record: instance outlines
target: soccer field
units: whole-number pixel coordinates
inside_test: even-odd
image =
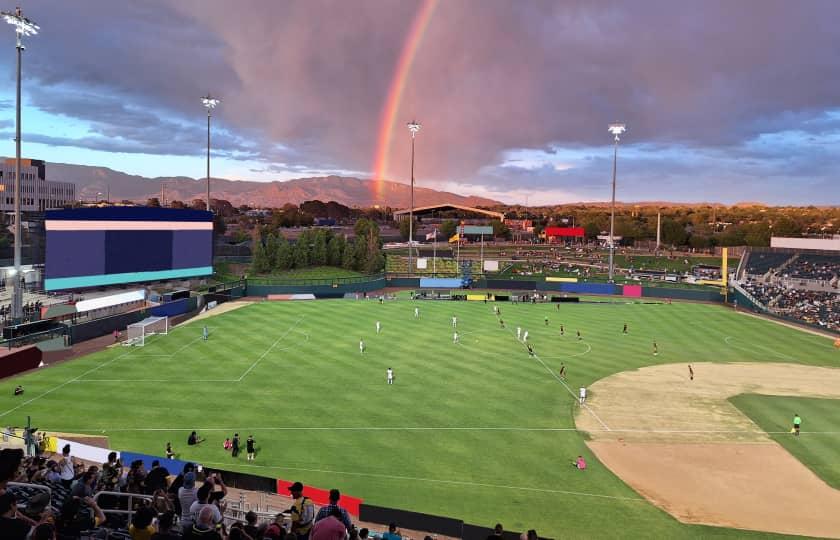
[[[375,504],[456,517],[488,527],[499,521],[512,530],[535,528],[543,535],[554,537],[748,537],[755,533],[712,527],[683,525],[645,500],[597,461],[585,444],[587,434],[575,430],[578,388],[618,372],[655,364],[706,362],[789,362],[837,367],[838,355],[825,339],[711,305],[693,304],[561,304],[498,304],[506,328],[501,328],[490,302],[412,302],[406,298],[381,304],[375,301],[325,300],[310,302],[264,302],[174,328],[167,336],[153,336],[144,347],[117,347],[0,383],[0,424],[24,425],[27,414],[43,430],[109,435],[111,447],[162,455],[169,440],[180,459],[341,490]],[[256,438],[259,453],[253,465],[224,451],[221,441],[235,433]],[[515,336],[517,325],[526,331],[536,354],[533,358]],[[186,447],[186,437],[192,429],[208,440],[197,447]],[[570,461],[581,453],[591,465],[584,473],[573,468]],[[453,343],[452,315],[457,316],[460,344]],[[12,398],[12,388],[21,383],[26,395]],[[386,385],[385,372],[394,369],[395,385]],[[209,341],[202,340],[202,326],[210,328]],[[561,364],[566,366],[566,381],[558,376]],[[359,353],[359,339],[366,341],[366,353]],[[420,306],[420,319],[413,318],[414,306]],[[376,334],[375,321],[382,321],[382,333]]]

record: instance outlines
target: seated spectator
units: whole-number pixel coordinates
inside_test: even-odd
[[[256,513],[252,511],[248,511],[245,516],[246,524],[244,527],[245,532],[250,536],[255,539],[262,538],[261,529],[258,525],[258,517]]]
[[[91,497],[94,495],[96,484],[96,476],[92,471],[87,471],[74,483],[71,489],[71,496],[81,498]]]
[[[358,535],[360,540],[365,540],[369,538],[369,530],[366,528],[362,528],[361,530],[360,528]]]
[[[170,511],[158,515],[158,532],[152,535],[151,540],[178,540],[182,537],[179,533],[173,532],[175,513]]]
[[[217,522],[214,517],[213,505],[204,505],[196,515],[196,520],[193,526],[185,537],[185,540],[223,540],[222,536],[218,530],[216,524]]]
[[[246,532],[245,532],[243,524],[240,522],[236,522],[231,525],[228,535],[227,540],[256,540],[251,536]]]
[[[382,540],[401,540],[402,538],[401,534],[398,531],[396,523],[393,522],[389,524],[389,528],[387,533],[383,533],[381,537]]]
[[[62,507],[61,512],[56,520],[56,525],[59,536],[64,537],[79,537],[82,531],[93,529],[103,524],[107,520],[101,509],[92,498],[83,499],[79,499],[75,497],[68,497]]]
[[[40,522],[44,517],[49,517],[51,497],[49,493],[42,491],[33,496],[28,500],[27,505],[23,512],[26,516],[35,522]]]
[[[57,462],[51,460],[47,462],[47,471],[44,477],[47,482],[56,483],[60,482],[61,478],[60,475],[59,466]]]
[[[157,514],[150,506],[144,506],[137,509],[132,517],[131,523],[128,530],[132,540],[151,540],[152,535],[156,532],[153,522]]]
[[[286,531],[284,527],[284,523],[285,517],[283,513],[278,513],[272,523],[268,525],[263,534],[263,539],[278,540],[283,540],[286,535]]]
[[[344,540],[348,530],[345,526],[343,522],[344,517],[339,506],[331,505],[329,515],[321,520],[316,522],[312,528],[310,535],[310,540]]]
[[[347,530],[349,531],[352,526],[352,522],[346,509],[339,506],[338,502],[340,499],[340,491],[337,489],[331,489],[329,495],[329,504],[322,506],[316,515],[315,520],[316,523],[332,514],[333,510],[337,510],[341,515],[340,519]]]
[[[6,449],[0,450],[0,494],[5,493],[7,483],[15,478],[23,458],[24,454],[23,449]]]
[[[34,540],[56,540],[56,533],[55,526],[51,523],[46,522],[40,524],[34,528],[29,539]]]
[[[9,492],[0,495],[0,531],[4,540],[26,540],[34,524],[32,521],[18,514],[17,509],[15,496]]]
[[[164,467],[161,466],[159,460],[154,460],[152,463],[152,468],[145,477],[145,489],[147,494],[153,494],[159,490],[166,490],[167,486],[167,479],[169,475],[169,471]]]

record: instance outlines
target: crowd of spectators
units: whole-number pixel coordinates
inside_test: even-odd
[[[840,292],[826,291],[812,291],[786,287],[780,284],[764,283],[750,280],[743,283],[743,288],[759,302],[776,313],[812,324],[818,325],[827,329],[840,330]]]
[[[814,280],[829,281],[840,275],[840,256],[812,255],[802,254],[783,271],[784,275],[794,278],[810,279]]]
[[[341,506],[339,489],[331,489],[328,504],[316,510],[312,500],[303,495],[304,486],[298,481],[289,487],[292,504],[287,511],[276,514],[272,520],[262,520],[252,511],[246,512],[244,521],[225,517],[227,489],[219,473],[202,474],[199,467],[188,462],[174,479],[168,470],[155,461],[147,472],[142,461],[134,461],[125,468],[113,451],[104,464],[86,466],[72,457],[69,443],[51,459],[39,456],[25,457],[22,449],[3,449],[0,453],[0,537],[4,540],[68,540],[82,537],[133,540],[350,540],[363,539],[399,540],[403,538],[396,524],[391,522],[387,532],[374,533],[365,528],[357,529],[346,509]],[[130,521],[108,510],[128,510],[127,500],[110,492],[137,494],[141,496],[133,505]],[[537,540],[536,532],[523,533],[523,540]],[[51,491],[39,490],[38,486],[48,487]],[[9,486],[9,482],[27,484]]]
[[[24,322],[28,322],[40,320],[41,310],[43,305],[41,301],[39,301],[25,303],[22,307]],[[11,319],[11,304],[5,304],[0,307],[0,321],[5,321]]]

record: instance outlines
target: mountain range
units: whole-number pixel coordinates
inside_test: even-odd
[[[235,206],[244,205],[264,207],[280,207],[288,203],[297,205],[308,200],[335,201],[351,207],[389,206],[395,208],[407,208],[410,203],[410,185],[384,180],[379,195],[374,181],[350,177],[328,176],[296,179],[287,181],[261,182],[212,178],[211,183],[211,198],[229,200]],[[128,174],[104,167],[54,163],[48,163],[46,176],[51,180],[70,182],[76,184],[76,197],[89,201],[108,198],[112,201],[123,201],[144,202],[153,197],[163,198],[167,201],[178,200],[188,202],[197,198],[204,199],[206,187],[205,181],[187,177],[164,177],[150,178]],[[415,206],[452,203],[470,206],[494,206],[502,204],[498,201],[480,197],[459,195],[415,186],[414,192]]]

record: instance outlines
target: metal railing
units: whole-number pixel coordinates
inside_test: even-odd
[[[100,491],[95,494],[93,498],[95,503],[99,506],[103,513],[107,515],[112,514],[120,516],[127,515],[130,523],[136,508],[135,501],[145,501],[150,502],[154,499],[151,495],[106,491]],[[127,499],[127,509],[116,508],[104,508],[99,503],[100,496],[105,496],[112,497],[117,500]]]
[[[302,286],[325,285],[327,286],[364,283],[384,279],[386,273],[379,273],[370,275],[347,277],[319,278],[305,278],[261,277],[247,278],[248,285],[267,285],[290,286]]]

